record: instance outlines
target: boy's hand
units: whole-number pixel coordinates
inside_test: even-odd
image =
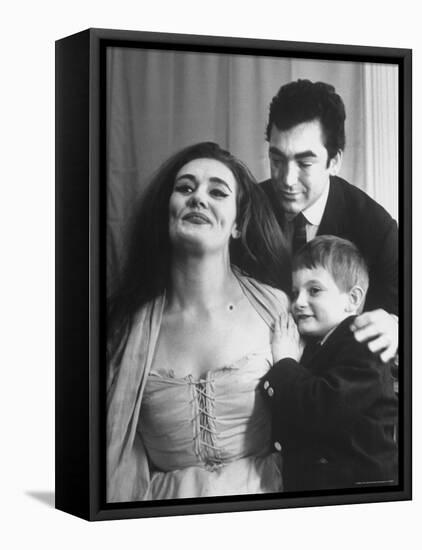
[[[359,342],[367,343],[369,350],[375,354],[379,354],[381,360],[385,363],[395,357],[398,347],[398,318],[381,309],[369,312],[365,312],[356,318],[351,326],[355,339]]]
[[[295,322],[291,314],[286,313],[282,313],[275,323],[271,345],[274,364],[284,358],[292,358],[299,362],[303,349],[303,345]]]

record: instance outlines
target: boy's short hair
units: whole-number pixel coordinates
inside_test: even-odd
[[[307,243],[294,255],[292,265],[293,272],[303,268],[308,269],[320,267],[325,269],[329,272],[339,289],[344,292],[348,292],[356,285],[362,288],[365,297],[367,292],[369,284],[369,278],[368,269],[365,261],[358,249],[353,243],[345,239],[330,235],[325,235],[316,237]],[[363,309],[364,303],[363,299],[359,311]]]

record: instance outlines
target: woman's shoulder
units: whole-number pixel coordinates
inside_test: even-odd
[[[284,310],[288,310],[290,306],[290,301],[288,295],[282,290],[271,286],[267,284],[258,282],[264,289],[265,292],[274,297],[276,303],[280,304],[281,309],[280,311]]]
[[[290,307],[290,301],[286,293],[280,289],[271,286],[238,271],[237,270],[236,274],[245,291],[250,294],[261,303],[265,307],[271,310],[272,314],[277,316],[284,312],[288,311]]]

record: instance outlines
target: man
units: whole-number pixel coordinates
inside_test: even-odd
[[[373,353],[379,353],[382,360],[386,362],[396,355],[398,342],[398,237],[397,224],[385,210],[361,190],[337,176],[341,166],[345,142],[345,108],[342,100],[331,85],[321,82],[313,83],[307,80],[299,80],[282,86],[271,102],[267,133],[272,178],[261,184],[273,207],[280,225],[284,231],[293,251],[317,235],[330,234],[350,240],[359,248],[369,267],[370,285],[364,313],[356,318],[352,328],[358,341],[365,342]]]

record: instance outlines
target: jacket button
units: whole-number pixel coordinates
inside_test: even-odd
[[[328,464],[328,460],[324,457],[321,457],[318,461],[319,464]]]
[[[274,447],[279,453],[282,449],[282,444],[281,446],[280,442],[276,441],[274,443]]]
[[[274,394],[274,389],[272,387],[268,387],[267,393],[269,397],[272,397]]]
[[[264,383],[263,388],[264,386],[264,390],[267,390],[269,386],[269,382],[267,379]]]

